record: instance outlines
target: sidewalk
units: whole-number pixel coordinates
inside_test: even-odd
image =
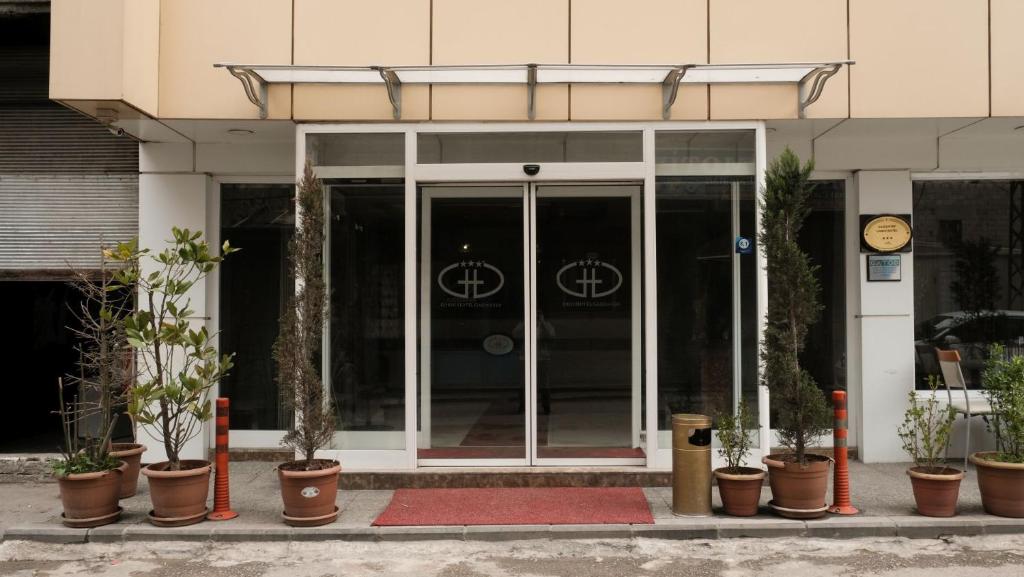
[[[644,489],[655,520],[655,525],[448,526],[438,527],[372,527],[371,523],[390,501],[392,491],[339,491],[340,516],[334,524],[313,528],[289,528],[279,520],[281,506],[274,464],[262,462],[236,462],[231,465],[231,507],[241,515],[227,522],[206,522],[182,528],[156,528],[145,521],[149,503],[146,481],[140,478],[139,495],[121,502],[125,511],[118,523],[89,530],[64,528],[60,521],[61,507],[55,483],[0,483],[0,531],[4,540],[27,540],[62,543],[140,541],[305,541],[329,540],[354,541],[455,539],[460,540],[502,540],[547,538],[594,539],[648,537],[674,539],[708,539],[742,537],[800,537],[846,538],[878,536],[929,538],[957,535],[1024,533],[1024,519],[1010,519],[986,515],[982,509],[974,471],[969,471],[960,489],[960,516],[944,520],[916,515],[905,464],[867,465],[851,462],[851,485],[853,502],[863,513],[848,517],[830,515],[820,520],[802,521],[782,519],[766,510],[771,491],[765,486],[762,495],[762,512],[754,518],[731,518],[720,514],[707,518],[679,518],[671,513],[671,488],[663,487]],[[720,506],[717,490],[713,490],[715,508]]]

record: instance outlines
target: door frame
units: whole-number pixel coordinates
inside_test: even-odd
[[[403,178],[405,190],[404,249],[406,282],[403,303],[405,314],[405,449],[349,449],[334,447],[318,452],[318,456],[344,460],[350,470],[417,469],[418,396],[418,246],[417,190],[419,185],[434,182],[529,182],[536,179],[524,174],[520,163],[480,164],[419,164],[417,156],[418,133],[480,133],[594,131],[642,131],[643,162],[603,163],[546,163],[542,165],[543,181],[641,180],[645,184],[642,202],[644,279],[643,288],[643,364],[646,393],[644,430],[648,469],[665,470],[671,467],[671,446],[659,446],[658,432],[657,287],[655,201],[656,170],[655,137],[658,131],[753,131],[755,140],[755,158],[749,165],[715,165],[715,175],[753,175],[757,192],[763,187],[767,161],[766,125],[765,121],[689,121],[549,122],[410,122],[296,123],[295,178],[301,177],[307,158],[307,137],[319,134],[364,134],[399,133],[404,135],[404,158],[400,165],[355,167],[341,166],[314,167],[320,178],[374,177],[386,176]],[[767,387],[758,385],[760,445],[752,452],[751,462],[757,462],[770,445],[769,398]],[[758,351],[763,340],[767,294],[766,262],[761,251],[756,251],[757,269]],[[759,203],[755,203],[755,226],[759,229],[762,217]]]

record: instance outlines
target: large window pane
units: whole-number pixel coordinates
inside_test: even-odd
[[[734,399],[734,363],[738,364],[743,377],[740,388],[751,410],[756,413],[756,260],[753,254],[740,256],[738,263],[734,260],[734,209],[740,234],[753,238],[753,178],[658,177],[656,187],[658,317],[659,431],[671,429],[671,413],[699,413],[713,416],[731,409]],[[739,289],[740,335],[736,335],[734,319],[734,286]],[[735,360],[736,338],[740,338],[740,359]],[[663,434],[665,444],[670,440]]]
[[[330,184],[330,246],[329,250],[330,292],[329,378],[338,416],[337,449],[404,449],[405,414],[404,409],[404,183],[362,182]]]
[[[226,353],[236,353],[235,366],[221,382],[221,395],[231,398],[231,426],[235,429],[281,430],[290,427],[291,416],[281,407],[276,382],[276,367],[272,357],[272,347],[278,333],[278,321],[283,307],[294,288],[287,266],[287,246],[294,230],[294,186],[290,184],[222,184],[221,189],[221,238],[243,249],[225,260],[220,269],[220,349]]]
[[[969,387],[981,388],[981,373],[990,343],[1002,343],[1012,352],[1021,353],[1024,348],[1024,260],[1022,231],[1024,208],[1024,181],[981,180],[977,181],[918,181],[913,184],[914,208],[914,270],[916,371],[918,389],[927,387],[927,376],[940,374],[934,348],[959,350],[962,360],[962,368]]]

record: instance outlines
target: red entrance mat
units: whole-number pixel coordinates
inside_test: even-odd
[[[376,526],[476,525],[643,524],[653,524],[653,518],[643,491],[638,487],[559,487],[555,488],[472,488],[450,489],[396,489],[388,508],[372,523]]]

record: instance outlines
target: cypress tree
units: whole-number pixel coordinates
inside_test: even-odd
[[[827,432],[829,409],[824,396],[811,375],[800,366],[799,356],[804,347],[809,327],[818,320],[822,307],[819,303],[820,286],[816,277],[819,268],[798,245],[798,235],[809,212],[808,199],[814,187],[809,179],[813,168],[813,160],[801,167],[799,159],[788,147],[767,169],[761,207],[763,215],[759,241],[767,261],[768,292],[767,321],[762,348],[762,383],[769,388],[773,408],[777,409],[777,428],[781,444],[794,452],[793,458],[802,465],[807,465],[806,448]]]

